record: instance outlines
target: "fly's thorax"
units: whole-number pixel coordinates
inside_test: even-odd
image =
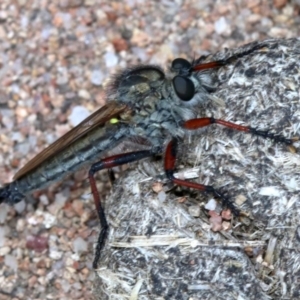
[[[140,111],[144,114],[143,110],[152,110],[155,108],[155,104],[161,97],[161,88],[165,80],[165,75],[161,68],[154,66],[148,65],[150,66],[138,66],[128,70],[123,71],[115,77],[108,90],[108,99],[112,98],[125,104],[132,108]]]
[[[156,104],[154,111],[146,110],[136,112],[132,119],[132,135],[141,136],[146,137],[154,147],[162,144],[162,141],[166,141],[172,137],[182,137],[184,134],[183,130],[179,125],[183,119],[182,114],[184,116],[183,109],[178,106],[173,104],[171,106],[167,99],[160,99]],[[192,112],[191,109],[187,111]]]

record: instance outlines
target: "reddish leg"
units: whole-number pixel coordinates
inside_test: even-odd
[[[209,69],[216,68],[226,65],[226,62],[224,61],[215,61],[211,62],[199,64],[193,67],[192,68],[191,70],[192,72],[197,71],[205,70]]]
[[[238,215],[238,211],[229,199],[213,188],[213,187],[178,179],[173,176],[174,172],[177,150],[177,140],[173,139],[168,145],[166,150],[165,161],[165,171],[168,178],[174,183],[179,185],[188,187],[211,193],[216,197],[221,199],[224,206],[226,206],[232,210],[234,214]],[[293,139],[288,139],[280,135],[276,135],[267,131],[262,131],[251,127],[245,126],[240,125],[226,121],[218,119],[210,118],[206,117],[206,118],[191,119],[182,123],[182,127],[187,128],[185,129],[193,130],[213,124],[218,124],[232,129],[249,133],[266,138],[270,138],[276,142],[284,143],[290,146],[293,142]]]
[[[92,165],[89,171],[89,175],[88,175],[90,183],[92,193],[99,218],[101,226],[101,230],[98,239],[95,253],[95,257],[93,263],[93,268],[96,269],[100,256],[101,251],[103,247],[107,236],[108,226],[105,215],[103,207],[102,208],[100,197],[97,189],[95,180],[94,175],[97,171],[104,169],[108,169],[113,167],[136,161],[148,157],[155,155],[151,150],[148,151],[139,151],[126,153],[113,156],[104,159]]]
[[[265,131],[259,130],[255,128],[240,125],[219,119],[211,118],[205,117],[207,118],[203,118],[193,119],[183,122],[182,127],[183,127],[187,129],[193,130],[213,124],[218,124],[235,130],[253,134],[259,136],[261,136],[265,138],[269,138],[273,140],[278,143],[284,143],[288,145],[292,145],[293,141],[292,139],[288,139],[280,135],[278,135],[268,132],[270,131]]]
[[[229,57],[226,59],[215,61],[207,63],[199,63],[192,67],[191,70],[192,72],[197,71],[205,70],[213,68],[215,68],[230,64],[230,63],[239,58],[249,55],[257,50],[259,50],[265,47],[267,45],[260,44],[258,44],[247,50],[245,50],[239,53],[234,54],[234,55]],[[196,63],[200,61],[202,57],[195,62]]]
[[[178,185],[184,186],[199,190],[204,192],[208,192],[213,194],[216,197],[222,200],[222,205],[231,209],[234,214],[238,216],[239,212],[235,206],[234,206],[230,200],[221,193],[219,191],[215,190],[213,186],[204,185],[175,178],[174,175],[174,171],[177,152],[177,139],[172,139],[167,146],[165,156],[164,166],[166,174],[169,180]]]

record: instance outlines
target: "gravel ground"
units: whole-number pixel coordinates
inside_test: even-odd
[[[175,57],[195,58],[228,47],[235,47],[254,40],[262,40],[269,37],[280,38],[298,37],[300,29],[300,1],[275,0],[271,1],[154,1],[112,1],[74,0],[46,1],[2,0],[0,6],[0,184],[10,182],[17,170],[46,146],[68,131],[90,113],[105,103],[105,87],[110,75],[120,68],[124,68],[137,63],[155,63],[167,68]],[[32,198],[13,207],[2,205],[0,213],[0,299],[93,299],[92,293],[94,273],[91,266],[93,255],[92,247],[97,233],[93,229],[97,223],[86,177],[86,171],[80,171],[71,178],[48,189],[34,194]],[[102,172],[99,176],[100,188],[104,193],[109,190],[106,174]]]

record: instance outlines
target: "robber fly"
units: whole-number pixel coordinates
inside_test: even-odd
[[[160,67],[152,65],[141,65],[124,70],[115,76],[108,89],[107,104],[92,114],[78,125],[36,156],[17,172],[13,181],[0,189],[0,203],[5,202],[12,205],[22,200],[30,192],[47,187],[50,183],[60,180],[70,173],[74,172],[86,164],[91,165],[88,176],[97,212],[100,220],[101,230],[98,239],[93,267],[96,268],[108,231],[108,225],[96,186],[94,175],[97,171],[110,168],[160,154],[165,150],[164,167],[168,179],[175,184],[193,188],[202,191],[211,193],[236,214],[238,210],[225,196],[213,187],[183,180],[174,177],[174,172],[178,142],[182,140],[187,130],[193,130],[213,124],[218,124],[233,129],[272,139],[276,142],[280,142],[290,145],[293,141],[272,133],[210,117],[196,118],[196,108],[208,99],[209,94],[216,90],[216,84],[212,79],[212,69],[220,68],[230,63],[235,59],[259,50],[262,46],[254,43],[252,48],[227,59],[203,63],[203,58],[190,62],[182,58],[177,58],[172,62],[170,74],[166,75]],[[148,149],[124,153],[105,158],[95,163],[99,156],[112,149],[125,140],[129,140],[133,143],[137,143],[142,137]]]

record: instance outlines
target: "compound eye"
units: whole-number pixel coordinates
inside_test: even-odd
[[[190,62],[185,59],[181,58],[175,58],[177,59],[173,60],[171,67],[172,70],[178,72],[183,71],[181,70],[188,71],[191,67],[191,66]]]
[[[195,93],[195,88],[193,82],[188,78],[181,76],[175,76],[173,79],[173,85],[176,93],[179,98],[184,101],[188,101],[192,99]]]

